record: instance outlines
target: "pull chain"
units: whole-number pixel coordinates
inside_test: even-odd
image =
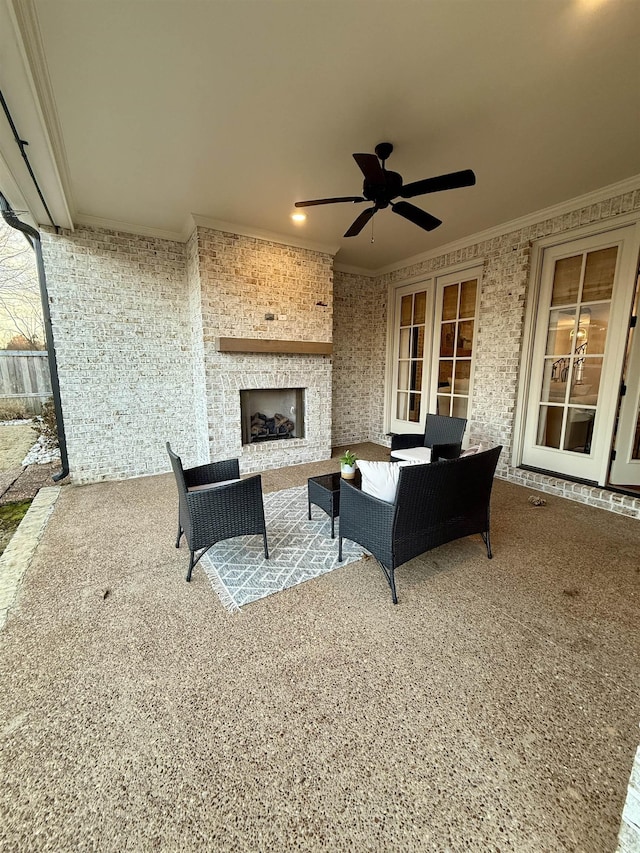
[[[371,239],[370,241],[372,245],[374,242],[374,217],[372,217],[371,222]]]

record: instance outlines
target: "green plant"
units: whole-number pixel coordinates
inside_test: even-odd
[[[0,554],[3,553],[10,540],[32,502],[32,499],[6,504],[0,507]]]
[[[57,424],[53,399],[49,399],[43,405],[41,415],[37,416],[32,419],[32,428],[38,435],[44,437],[44,446],[48,449],[52,449],[58,447],[58,437]]]
[[[339,460],[342,465],[346,465],[351,466],[355,465],[356,457],[354,453],[348,450],[341,456]]]

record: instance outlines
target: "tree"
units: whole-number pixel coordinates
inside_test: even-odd
[[[44,338],[44,327],[41,308],[38,278],[34,252],[24,236],[0,219],[0,348],[40,350],[45,349]]]

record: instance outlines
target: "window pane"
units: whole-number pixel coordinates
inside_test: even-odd
[[[424,326],[412,328],[412,336],[413,340],[412,357],[414,358],[422,358],[424,353],[424,342],[425,330]]]
[[[550,358],[545,360],[542,388],[542,392],[540,398],[542,402],[564,403],[566,399],[567,380],[569,367],[570,362],[568,358],[554,360]]]
[[[421,395],[417,393],[411,393],[409,396],[410,400],[409,421],[414,422],[418,422],[420,419],[420,411]]]
[[[563,448],[565,450],[582,453],[590,453],[591,440],[595,415],[595,410],[585,410],[574,408],[569,408],[567,415],[567,423]]]
[[[406,329],[401,329],[399,339],[399,358],[410,358],[410,329]]]
[[[575,326],[576,310],[568,310],[552,310],[550,313],[546,352],[547,355],[569,355],[572,350],[572,343]]]
[[[450,405],[451,397],[443,395],[437,395],[437,411],[436,413],[441,415],[450,416]]]
[[[570,403],[576,403],[580,405],[596,405],[598,397],[601,379],[603,359],[599,357],[579,357],[574,359]]]
[[[397,395],[397,402],[396,415],[397,419],[406,421],[408,418],[408,394],[399,392]]]
[[[440,360],[439,365],[438,384],[438,388],[447,391],[447,392],[451,390],[450,388],[453,374],[453,360]]]
[[[577,348],[583,346],[582,354],[604,354],[607,333],[610,313],[610,303],[581,307],[577,340]]]
[[[552,305],[577,303],[582,263],[582,254],[559,260],[555,264],[553,289],[552,296]]]
[[[441,337],[440,356],[453,356],[454,352],[454,347],[456,324],[454,323],[446,323],[442,325],[441,332]]]
[[[618,247],[614,246],[599,251],[589,252],[587,256],[583,288],[582,301],[593,300],[605,300],[611,298],[618,251]]]
[[[456,361],[455,374],[453,389],[453,394],[469,394],[469,389],[471,361]]]
[[[413,322],[416,324],[424,324],[426,316],[426,291],[415,293],[414,312]]]
[[[422,391],[422,386],[423,364],[422,360],[411,361],[411,383],[410,390],[418,391]]]
[[[474,320],[468,320],[466,321],[461,321],[458,325],[457,348],[456,356],[471,356],[473,339],[474,324]]]
[[[474,317],[475,313],[477,288],[477,281],[475,279],[461,283],[460,309],[459,316],[462,317]]]
[[[408,390],[409,386],[409,369],[410,361],[400,361],[398,364],[398,390]]]
[[[412,312],[412,295],[407,295],[402,297],[401,304],[401,317],[400,322],[401,326],[407,326],[411,324]]]
[[[537,436],[537,444],[543,446],[556,448],[560,448],[560,439],[563,415],[564,410],[562,407],[540,406]]]
[[[443,320],[449,320],[457,318],[458,302],[458,285],[454,284],[444,288],[443,294],[442,317]]]
[[[465,397],[452,397],[452,416],[456,417],[467,418],[468,399]]]
[[[551,311],[549,315],[549,330],[547,334],[547,355],[569,355],[572,349],[571,345],[576,321],[576,314],[575,310],[565,310],[561,311]]]

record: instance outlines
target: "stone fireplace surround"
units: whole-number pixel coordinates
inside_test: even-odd
[[[332,358],[320,352],[271,351],[255,352],[243,342],[299,342],[303,348],[314,342],[332,343],[333,334],[333,258],[327,253],[197,226],[189,241],[187,280],[191,298],[194,348],[201,346],[202,370],[196,380],[196,386],[202,388],[200,399],[207,430],[211,459],[239,458],[241,472],[247,473],[330,458],[332,419]],[[305,437],[243,445],[240,400],[240,390],[305,388]],[[241,348],[234,351],[220,351],[220,342],[230,340]]]
[[[331,453],[331,362],[327,356],[290,356],[251,357],[224,356],[225,366],[218,376],[222,386],[219,401],[224,433],[223,445],[215,458],[223,458],[224,453],[239,458],[242,473],[247,473],[329,458]],[[278,390],[284,388],[305,388],[305,437],[278,441],[259,442],[246,445],[242,444],[242,424],[240,404],[240,390]],[[259,369],[247,370],[247,358],[272,362]],[[219,432],[219,423],[216,427],[217,417],[209,412],[209,429],[212,436]],[[287,364],[278,364],[279,359]]]

